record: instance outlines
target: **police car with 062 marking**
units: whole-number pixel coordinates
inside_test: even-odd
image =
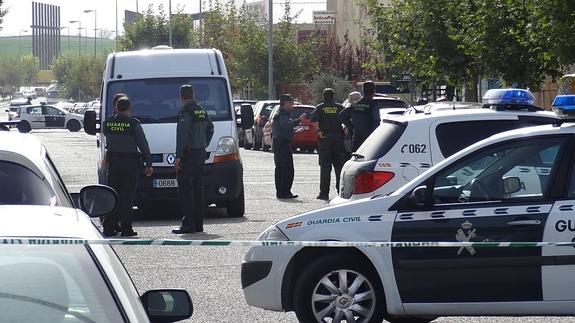
[[[482,315],[575,315],[575,248],[551,245],[520,248],[518,242],[570,242],[575,236],[570,228],[575,204],[575,120],[563,120],[557,124],[533,127],[498,134],[475,144],[441,162],[390,195],[372,197],[302,214],[279,222],[262,233],[258,239],[265,241],[385,241],[412,243],[456,242],[467,243],[461,247],[425,248],[415,244],[408,248],[309,248],[297,246],[267,247],[252,247],[246,255],[242,268],[242,287],[248,304],[274,311],[295,311],[301,322],[380,322],[385,319],[391,322],[431,322],[438,316]],[[575,112],[575,98],[571,100],[555,100],[556,108],[569,116]],[[472,242],[503,242],[503,248],[481,248]],[[530,95],[520,90],[511,90],[511,95]],[[345,221],[351,214],[354,222]]]

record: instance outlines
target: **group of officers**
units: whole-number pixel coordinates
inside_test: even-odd
[[[132,228],[133,216],[133,206],[136,193],[138,180],[143,164],[145,175],[150,177],[153,173],[151,153],[142,127],[137,119],[131,117],[131,104],[127,94],[119,93],[113,97],[114,114],[104,120],[102,132],[106,139],[106,153],[102,161],[103,165],[107,166],[107,183],[118,192],[118,206],[116,212],[102,219],[103,233],[105,237],[113,237],[119,234],[123,237],[130,237],[138,235]],[[332,166],[336,176],[336,187],[339,191],[340,174],[344,163],[349,157],[349,152],[356,150],[379,124],[379,112],[374,101],[375,87],[373,82],[368,81],[363,84],[363,98],[357,91],[350,94],[347,108],[335,101],[335,94],[332,88],[323,89],[323,102],[316,107],[309,118],[316,128],[319,141],[318,153],[321,172],[320,181],[320,192],[316,199],[329,200],[329,195]],[[194,99],[194,88],[190,85],[181,85],[180,90],[181,107],[179,114],[176,135],[176,158],[174,164],[177,175],[179,200],[183,216],[181,226],[171,231],[176,234],[203,232],[203,222],[205,207],[203,185],[203,170],[206,157],[206,148],[213,137],[214,127],[209,115]],[[291,192],[294,175],[293,156],[291,146],[295,128],[308,115],[302,114],[298,119],[292,120],[289,113],[294,109],[294,99],[290,94],[280,95],[280,104],[279,113],[275,116],[272,124],[276,195],[280,199],[291,199],[299,197]],[[350,146],[346,148],[346,138],[351,141]]]
[[[131,106],[129,98],[123,93],[118,93],[113,97],[114,114],[104,121],[102,132],[106,139],[106,153],[102,161],[107,167],[107,183],[118,192],[118,206],[116,212],[104,218],[102,222],[104,236],[109,237],[120,235],[124,237],[130,237],[138,235],[132,228],[133,214],[133,206],[143,159],[145,175],[149,177],[153,173],[151,153],[144,133],[139,121],[131,116]],[[205,208],[203,185],[203,170],[206,157],[206,148],[211,140],[214,132],[214,126],[208,114],[194,99],[194,88],[190,85],[184,85],[179,88],[182,106],[179,112],[176,134],[176,157],[174,165],[177,174],[178,188],[178,195],[183,216],[181,226],[171,231],[176,234],[203,232],[203,220]]]
[[[337,190],[339,191],[341,170],[344,164],[349,158],[351,152],[356,151],[375,129],[379,126],[380,120],[379,110],[374,100],[375,92],[374,82],[368,81],[363,84],[363,98],[359,92],[350,93],[346,107],[335,101],[335,93],[333,89],[327,88],[323,90],[323,102],[316,107],[309,118],[317,131],[318,141],[318,151],[320,170],[320,191],[317,199],[329,201],[332,166],[335,172]],[[292,120],[289,113],[294,109],[294,99],[290,94],[281,95],[279,112],[274,117],[272,125],[273,143],[272,150],[274,154],[276,197],[280,199],[290,199],[299,197],[291,192],[294,175],[293,157],[291,147],[295,127],[308,115],[302,114],[298,119]]]

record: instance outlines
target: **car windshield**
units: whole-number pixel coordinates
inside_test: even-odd
[[[112,97],[118,93],[125,93],[130,99],[132,106],[132,116],[136,118],[142,123],[176,123],[178,119],[178,113],[182,105],[179,94],[179,88],[185,84],[191,85],[194,89],[195,98],[198,104],[205,109],[213,121],[219,121],[232,120],[231,109],[226,81],[222,78],[163,78],[159,79],[153,79],[118,81],[110,82],[107,93],[106,115],[113,115]]]
[[[375,99],[380,109],[399,108],[404,109],[406,109],[410,106],[405,102],[400,100],[396,100],[382,99],[381,100]]]
[[[55,206],[60,205],[60,202],[50,185],[47,181],[39,177],[29,169],[18,164],[5,161],[0,161],[0,183],[4,183],[0,187],[0,205],[44,205]]]
[[[2,322],[71,322],[84,323],[99,322],[120,322],[124,321],[112,294],[88,251],[87,247],[80,245],[39,246],[29,245],[0,245],[0,310]]]
[[[276,103],[266,103],[262,109],[261,114],[263,116],[269,118],[271,113],[275,107],[276,105]]]

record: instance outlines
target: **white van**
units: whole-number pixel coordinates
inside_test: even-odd
[[[105,137],[98,134],[105,118],[113,114],[112,100],[114,95],[121,92],[128,95],[132,104],[132,116],[139,120],[147,137],[152,155],[154,173],[152,177],[140,176],[136,200],[136,205],[140,208],[146,208],[161,200],[177,200],[177,182],[174,167],[176,144],[176,127],[181,103],[179,95],[180,86],[188,84],[193,86],[196,100],[207,112],[213,121],[215,129],[213,138],[207,149],[207,157],[204,170],[204,179],[206,203],[227,208],[228,216],[239,217],[244,215],[244,201],[243,170],[238,148],[236,118],[226,69],[221,52],[215,49],[175,49],[165,46],[159,46],[152,49],[109,54],[104,72],[101,99],[101,108],[98,117],[95,111],[85,111],[85,128],[87,133],[99,136],[97,143],[102,155],[106,147]],[[106,184],[105,170],[98,166],[99,183]],[[241,113],[248,113],[242,120],[253,120],[253,113],[247,109]],[[253,126],[247,124],[241,127]]]

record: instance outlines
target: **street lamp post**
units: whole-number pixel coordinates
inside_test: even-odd
[[[92,10],[84,10],[84,13],[94,13],[94,58],[96,55],[96,51],[97,43],[96,45],[97,37],[97,11],[94,9],[90,9]]]
[[[269,98],[270,100],[274,99],[274,91],[273,68],[273,0],[269,0],[268,27],[268,76]]]
[[[69,54],[70,48],[70,32],[69,27],[60,27],[60,30],[67,29],[67,51]]]
[[[79,30],[78,39],[78,54],[80,57],[81,53],[81,32],[82,28],[81,26],[81,22],[76,20],[72,20],[68,22],[71,24],[76,23],[78,23],[78,32]]]
[[[169,0],[169,5],[168,3],[169,11],[169,46],[172,47],[173,47],[172,33],[173,28],[172,23],[172,17],[171,4],[171,0]]]
[[[21,37],[22,33],[28,33],[28,30],[21,30],[19,31],[18,46],[18,63],[20,66],[21,52]]]

